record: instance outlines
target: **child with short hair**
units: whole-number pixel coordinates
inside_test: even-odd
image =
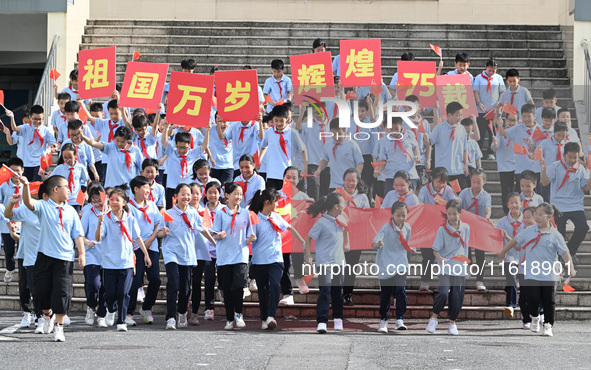
[[[410,188],[411,180],[410,175],[406,171],[402,170],[395,173],[393,183],[394,189],[388,192],[388,193],[382,202],[381,208],[390,208],[397,202],[401,202],[410,205],[408,206],[421,204],[419,199]]]
[[[70,143],[74,144],[76,148],[76,160],[86,167],[89,174],[92,174],[93,181],[100,181],[100,176],[96,168],[95,163],[94,150],[98,150],[91,147],[82,140],[83,126],[86,131],[87,126],[82,124],[84,123],[78,119],[68,121],[68,138],[63,141],[62,145]]]
[[[157,156],[156,150],[158,143],[156,138],[157,126],[159,122],[159,114],[150,128],[148,124],[149,122],[147,117],[143,115],[139,115],[132,118],[132,124],[134,132],[132,139],[133,143],[140,148],[142,159],[152,158],[156,160]]]
[[[111,143],[115,140],[116,132],[119,128],[125,126],[122,116],[125,114],[123,109],[119,105],[117,100],[112,100],[108,102],[109,119],[99,117],[98,113],[90,114],[83,103],[82,106],[88,119],[91,123],[96,131],[100,131],[100,138],[96,141],[100,141],[104,143]],[[106,168],[109,162],[109,155],[101,156],[101,164],[105,166],[105,179],[107,170]],[[134,176],[130,177],[128,181],[136,175],[134,173]],[[128,141],[131,137],[131,129],[130,132],[130,137]],[[117,160],[115,163],[119,163]],[[104,185],[108,187],[110,185]]]
[[[474,83],[474,78],[472,74],[468,70],[470,63],[470,56],[466,53],[462,52],[457,54],[456,53],[454,64],[456,69],[447,73],[447,75],[468,74],[472,83]]]
[[[476,141],[470,137],[476,124],[476,117],[472,116],[471,118],[466,118],[462,119],[461,124],[467,132],[467,138],[468,166],[470,173],[476,169],[482,168],[481,161],[482,156],[482,152]]]
[[[263,89],[263,93],[266,100],[268,95],[271,101],[267,103],[267,113],[271,112],[274,107],[280,102],[291,101],[293,96],[292,85],[292,81],[288,76],[284,74],[284,62],[278,58],[271,61],[271,67],[273,75],[266,80]]]
[[[577,142],[582,147],[580,139],[576,131],[572,128],[571,119],[571,114],[568,108],[562,108],[557,111],[557,120],[563,122],[567,123],[568,131],[566,137],[566,141]],[[583,156],[582,154],[581,152],[581,156]]]
[[[64,92],[57,95],[57,101],[58,109],[54,111],[51,115],[50,122],[57,137],[59,132],[59,128],[61,124],[66,123],[68,120],[65,113],[65,104],[71,100],[70,94]]]
[[[67,143],[62,148],[61,155],[58,161],[58,165],[55,167],[50,176],[61,176],[68,179],[68,185],[70,194],[68,202],[77,212],[81,211],[83,204],[78,203],[78,193],[81,191],[85,192],[89,177],[85,166],[76,160],[76,146],[72,143]]]
[[[546,108],[554,108],[555,112],[561,109],[561,106],[556,105],[557,101],[557,96],[556,91],[552,88],[542,91],[542,105],[535,110],[535,118],[536,122],[540,125],[543,123],[542,118],[542,111]],[[556,119],[556,117],[553,118]]]
[[[243,193],[243,197],[240,206],[243,208],[247,208],[255,193],[259,190],[265,190],[265,182],[263,178],[254,171],[255,167],[255,162],[253,158],[250,154],[245,154],[241,156],[239,163],[239,170],[241,174],[233,180],[242,187]]]
[[[521,211],[527,208],[532,207],[536,207],[543,202],[543,198],[538,194],[534,192],[537,186],[538,180],[536,175],[533,171],[525,170],[521,174],[518,178],[518,182],[516,184],[516,188],[519,189],[521,198],[523,203]],[[519,188],[517,188],[518,184]]]
[[[506,71],[506,81],[510,88],[506,90],[501,95],[497,109],[497,115],[505,103],[511,104],[518,109],[518,113],[520,113],[521,109],[524,104],[530,104],[535,105],[529,90],[519,84],[520,80],[519,70],[513,68]]]
[[[1,203],[6,207],[14,194],[21,194],[23,189],[20,179],[23,173],[23,162],[19,157],[15,157],[8,160],[5,165],[13,171],[15,175],[11,176],[10,180],[0,185],[0,191]],[[6,223],[0,222],[0,229],[2,240],[2,246],[4,250],[6,271],[4,278],[4,282],[8,283],[12,281],[15,268],[16,269],[14,257],[16,243],[10,232],[9,227]],[[16,203],[17,208],[21,203]]]
[[[69,86],[63,89],[60,93],[68,93],[72,100],[76,100],[79,94],[78,89],[78,69],[73,69],[69,75]],[[57,83],[54,83],[55,95],[57,99],[59,96]],[[84,103],[88,103],[91,101],[87,99]]]
[[[155,181],[156,177],[158,174],[158,160],[151,158],[145,158],[142,163],[142,169],[140,175],[146,178],[149,182],[150,187],[149,192],[149,196],[146,200],[153,201],[160,210],[164,209],[166,205],[165,200],[165,190],[163,186]]]
[[[515,182],[515,156],[512,141],[505,136],[501,136],[498,132],[493,138],[491,148],[496,155],[497,169],[500,179],[502,200],[504,213],[508,213],[507,200],[507,196],[512,192],[514,192]],[[519,112],[515,115],[508,115],[505,120],[506,125],[505,130],[515,126],[519,121]],[[495,122],[497,126],[503,126],[503,119],[499,117]]]
[[[73,120],[79,120],[79,116],[80,104],[76,101],[69,101],[64,105],[64,110],[67,120],[62,123],[59,123],[58,128],[58,133],[57,138],[58,146],[60,146],[68,139],[70,139],[69,130],[69,122]],[[92,131],[86,124],[86,122],[82,122],[83,124],[81,128],[86,136],[93,136]]]
[[[534,145],[538,143],[542,140],[547,139],[551,137],[554,124],[556,120],[556,109],[549,107],[543,109],[541,113],[542,123],[540,129],[543,135],[544,135],[544,139],[539,140],[534,142]]]
[[[378,250],[376,257],[376,264],[378,267],[378,277],[380,284],[380,307],[379,311],[381,319],[378,332],[384,333],[388,333],[388,319],[392,297],[396,298],[396,321],[395,330],[406,330],[403,320],[403,316],[406,311],[407,296],[406,295],[406,279],[408,268],[408,253],[412,251],[408,244],[411,236],[411,228],[409,224],[405,222],[408,214],[408,207],[406,203],[398,201],[392,205],[390,220],[380,230],[372,242],[372,248]]]
[[[398,78],[398,72],[396,72],[393,76],[389,85],[388,88],[392,96],[395,97],[397,96],[397,91],[396,93]],[[401,56],[400,60],[403,61],[414,61],[415,59],[415,55],[411,52],[406,52]],[[335,76],[340,76],[340,55],[336,57],[335,58],[333,64],[333,70],[335,70],[335,62],[337,62],[337,58],[339,58],[339,63],[336,64],[336,69],[338,73],[335,73]]]

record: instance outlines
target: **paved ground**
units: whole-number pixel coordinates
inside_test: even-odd
[[[430,335],[424,332],[426,321],[408,321],[409,331],[378,334],[375,320],[354,319],[345,321],[345,331],[341,333],[316,334],[314,320],[279,320],[279,330],[272,332],[262,332],[258,321],[246,319],[247,329],[224,332],[221,316],[213,322],[203,322],[202,326],[173,331],[164,331],[164,317],[157,316],[155,326],[141,324],[125,333],[117,333],[114,328],[102,330],[85,326],[82,316],[72,316],[72,325],[65,329],[66,343],[53,343],[53,335],[34,335],[32,329],[17,329],[14,325],[20,322],[20,312],[0,312],[0,350],[3,368],[85,368],[91,366],[97,368],[189,368],[204,367],[226,369],[292,368],[339,369],[349,368],[356,369],[400,368],[411,369],[437,368],[442,369],[513,368],[591,369],[589,358],[591,322],[575,321],[556,323],[554,338],[543,337],[521,329],[519,321],[465,321],[458,324],[460,335],[456,337],[447,335],[447,322],[440,322],[438,334]]]

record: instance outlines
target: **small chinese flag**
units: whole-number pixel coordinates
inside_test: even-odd
[[[453,190],[457,193],[461,192],[461,187],[460,187],[458,179],[456,179],[452,181],[451,180],[450,184]]]
[[[55,70],[56,69],[51,69],[50,74],[50,78],[54,80],[54,81],[58,79],[58,78],[62,75]]]
[[[347,201],[354,203],[354,199],[346,192],[344,188],[340,187],[335,188],[335,192],[339,194]]]
[[[563,286],[563,291],[566,292],[573,292],[576,290],[571,286],[569,285],[571,281],[572,278],[570,277],[566,279]]]
[[[257,151],[253,154],[253,158],[255,162],[255,166],[258,167],[260,167],[260,165],[259,152]]]
[[[314,175],[312,174],[301,174],[302,179],[303,178],[314,177]]]
[[[547,138],[545,136],[543,133],[539,127],[539,125],[534,132],[532,136],[532,140],[535,141],[543,140]]]
[[[437,205],[441,205],[445,206],[446,205],[446,201],[438,194],[435,195],[434,199]]]
[[[264,103],[269,103],[273,102],[274,103],[270,96],[270,94],[267,94],[265,98]]]
[[[492,121],[489,121],[488,125],[489,129],[491,132],[492,133],[494,134],[494,131]]]
[[[0,105],[4,106],[4,91],[2,90],[0,90]]]
[[[35,181],[37,182],[33,182],[29,183],[29,189],[31,194],[38,194],[40,185],[42,184],[42,181]]]
[[[161,212],[165,222],[171,222],[175,220],[163,209],[162,212]]]
[[[279,102],[276,103],[276,105],[283,105],[285,103],[282,97]]]
[[[106,194],[104,192],[100,191],[99,190],[99,195],[101,199],[101,201],[103,204],[104,206],[105,204],[106,198]]]
[[[297,187],[293,187],[291,182],[287,181],[284,181],[283,186],[281,190],[291,199],[293,196],[299,192],[299,188],[298,190]]]
[[[307,284],[305,285],[309,285],[314,277],[316,275],[313,273],[309,275],[307,275],[302,277],[302,280]]]
[[[375,195],[375,199],[374,208],[378,209],[381,208],[381,204],[380,197],[377,195]]]
[[[513,143],[514,153],[515,154],[523,155],[527,155],[528,151],[525,147],[523,147],[516,143]]]
[[[347,91],[346,98],[347,102],[348,100],[352,100],[357,99],[357,96],[355,92],[353,91],[349,91],[348,93]]]
[[[212,220],[210,211],[209,211],[206,206],[205,209],[203,216],[202,224],[204,228],[211,229],[212,227]]]
[[[259,223],[259,219],[257,214],[252,211],[249,211],[249,216],[251,225],[255,225]]]
[[[52,153],[50,153],[44,156],[40,158],[40,167],[44,172],[48,167],[52,166]]]
[[[84,205],[85,197],[85,193],[81,190],[79,190],[79,191],[76,198],[76,202],[81,205]]]
[[[372,162],[372,167],[375,169],[380,166],[386,164],[386,161],[381,161],[383,162]]]
[[[2,184],[8,181],[9,181],[12,176],[16,175],[16,173],[8,167],[6,165],[2,165],[2,166],[0,169],[0,184]]]
[[[495,112],[495,108],[494,107],[487,111],[486,112],[484,118],[485,120],[489,120],[489,121],[494,119]]]
[[[461,263],[465,263],[470,264],[471,262],[471,260],[465,256],[463,255],[458,255],[451,258],[453,260],[459,261]]]
[[[133,55],[133,57],[132,61],[134,61],[138,59],[142,56],[140,52],[139,51],[135,51]]]
[[[518,112],[518,108],[514,106],[507,102],[505,102],[504,106],[503,104],[502,112],[510,115],[514,115]]]
[[[538,147],[535,149],[534,156],[534,160],[537,161],[541,159],[542,157],[542,147]]]
[[[376,83],[372,80],[372,84],[370,89],[370,93],[372,93],[376,98],[380,96],[383,90],[382,91],[382,87],[380,84]]]
[[[442,57],[442,51],[441,47],[433,45],[434,44],[430,44],[431,49],[439,56],[440,56],[441,59]]]

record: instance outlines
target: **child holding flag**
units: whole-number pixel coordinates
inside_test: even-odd
[[[13,194],[21,194],[23,186],[20,181],[20,178],[23,174],[23,162],[20,158],[16,157],[8,160],[1,170],[2,172],[2,185],[0,185],[0,191],[1,203],[5,206],[7,206]],[[16,241],[11,235],[9,228],[14,226],[11,224],[7,224],[1,221],[0,226],[0,230],[2,238],[2,243],[4,251],[6,264],[6,272],[4,278],[4,282],[8,283],[12,281],[14,271],[16,267],[14,257]],[[20,204],[15,204],[17,208]]]
[[[58,161],[58,166],[51,172],[51,176],[59,175],[67,179],[70,195],[68,202],[77,212],[81,211],[84,202],[79,203],[78,195],[80,191],[85,192],[89,178],[87,170],[85,166],[76,160],[76,146],[72,143],[66,143],[62,148],[60,157]]]

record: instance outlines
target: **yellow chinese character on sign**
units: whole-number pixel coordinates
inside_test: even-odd
[[[157,73],[141,72],[137,72],[133,75],[128,94],[128,98],[151,99],[154,97],[154,94],[159,76]]]
[[[250,96],[250,83],[246,82],[244,88],[241,81],[237,81],[236,87],[234,87],[228,81],[226,89],[230,94],[225,100],[226,104],[230,103],[232,105],[225,107],[225,112],[230,112],[239,109],[245,105],[248,101]]]
[[[205,93],[208,89],[201,87],[190,86],[184,85],[178,85],[179,90],[183,91],[183,95],[179,103],[173,108],[173,113],[176,113],[183,109],[186,104],[190,100],[194,102],[193,108],[187,110],[187,114],[195,116],[199,113],[202,100],[202,96],[191,95],[191,93]]]
[[[450,85],[442,86],[442,94],[446,105],[452,102],[456,102],[460,103],[463,107],[465,109],[469,108],[469,105],[467,103],[467,91],[466,86],[458,83],[454,85]]]
[[[374,64],[373,55],[374,55],[373,51],[369,51],[365,48],[360,51],[356,53],[355,49],[351,49],[350,54],[346,57],[346,62],[348,66],[345,77],[349,77],[353,73],[357,77],[367,77],[374,76],[374,69],[373,71]]]
[[[107,79],[108,63],[108,59],[101,59],[97,60],[87,59],[87,65],[83,67],[86,72],[82,79],[85,84],[85,89],[88,90],[92,88],[97,88],[106,87],[110,84]]]
[[[306,92],[313,88],[316,90],[316,93],[320,93],[322,89],[326,84],[325,77],[325,66],[322,64],[318,64],[309,66],[303,65],[298,71],[298,77],[299,83],[298,94],[301,94],[303,90]]]

